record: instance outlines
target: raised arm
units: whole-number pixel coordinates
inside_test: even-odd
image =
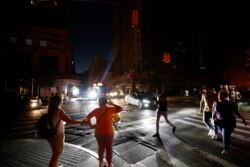
[[[121,106],[114,104],[110,98],[106,97],[107,99],[107,104],[115,107],[116,108],[115,113],[119,113],[120,112],[123,110]]]

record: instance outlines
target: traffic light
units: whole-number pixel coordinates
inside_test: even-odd
[[[163,62],[167,64],[168,63],[170,63],[171,58],[170,57],[170,53],[164,52],[163,57]]]
[[[139,14],[139,10],[137,9],[133,9],[132,12],[132,24],[134,27],[138,27]]]

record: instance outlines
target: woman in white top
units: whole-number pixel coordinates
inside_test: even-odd
[[[51,116],[53,125],[55,127],[56,127],[58,123],[57,132],[57,134],[48,140],[52,150],[52,155],[50,160],[49,167],[58,167],[58,161],[60,156],[63,152],[64,148],[64,144],[65,134],[64,135],[65,129],[64,122],[71,124],[79,124],[83,125],[87,123],[84,121],[79,121],[71,119],[61,108],[62,100],[61,96],[57,95],[50,97],[50,99],[48,109],[48,114]]]

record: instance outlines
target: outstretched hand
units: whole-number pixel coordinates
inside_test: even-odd
[[[88,125],[89,123],[90,122],[86,119],[82,121],[80,125]]]

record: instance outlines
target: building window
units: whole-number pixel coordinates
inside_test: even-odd
[[[31,38],[26,38],[25,41],[25,45],[32,45],[33,42]]]
[[[17,37],[13,36],[10,36],[9,39],[10,42],[13,43],[17,43]]]
[[[60,44],[59,40],[54,40],[53,45],[53,47],[58,48]]]
[[[40,40],[40,46],[45,47],[47,46],[47,41],[45,40]]]
[[[55,56],[47,56],[43,55],[45,56],[40,56],[39,59],[39,64],[38,69],[42,71],[40,72],[43,73],[47,75],[50,74],[58,74],[59,66],[59,57]]]

